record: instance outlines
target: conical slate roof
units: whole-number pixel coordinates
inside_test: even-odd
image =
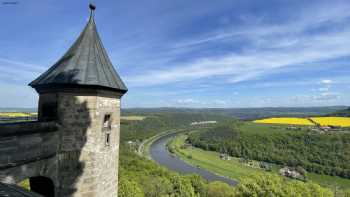
[[[112,89],[126,93],[127,88],[115,70],[103,46],[97,31],[93,16],[93,10],[92,8],[89,20],[83,31],[75,42],[62,58],[50,68],[36,79],[29,84],[31,87],[36,88],[45,87],[47,88],[59,86],[90,86],[98,88],[105,88]]]

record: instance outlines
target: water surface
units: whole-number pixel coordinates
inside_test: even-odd
[[[178,172],[184,174],[194,173],[199,175],[208,180],[209,181],[220,181],[225,182],[231,185],[236,185],[237,181],[224,177],[217,175],[206,170],[201,168],[195,167],[186,163],[177,157],[173,156],[167,149],[166,144],[170,139],[176,135],[176,133],[172,134],[170,134],[162,137],[158,139],[154,142],[152,144],[150,147],[150,152],[152,159],[161,165]]]

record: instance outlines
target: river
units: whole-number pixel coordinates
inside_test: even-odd
[[[176,135],[176,133],[172,134],[170,134],[162,137],[158,139],[155,142],[154,141],[150,147],[150,152],[152,159],[161,165],[178,172],[184,174],[194,173],[199,175],[208,180],[209,181],[220,181],[225,182],[231,185],[236,185],[237,181],[224,177],[217,175],[206,170],[201,168],[195,167],[186,163],[177,157],[173,156],[168,150],[166,146],[166,144],[170,139]]]

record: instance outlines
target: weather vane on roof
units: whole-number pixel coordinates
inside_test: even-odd
[[[89,3],[89,7],[91,11],[90,14],[90,18],[93,17],[94,11],[96,8],[96,6],[94,5],[95,4]]]
[[[89,5],[90,10],[93,11],[96,9],[96,6],[91,3]]]

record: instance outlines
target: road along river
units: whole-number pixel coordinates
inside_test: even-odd
[[[207,170],[190,165],[170,153],[167,148],[166,145],[169,140],[176,135],[177,135],[177,133],[173,133],[168,135],[161,137],[153,142],[150,147],[150,154],[152,159],[161,165],[162,165],[172,170],[185,174],[189,173],[193,173],[198,174],[209,181],[220,181],[225,182],[231,185],[236,185],[237,181],[224,177],[215,174],[208,171]]]

